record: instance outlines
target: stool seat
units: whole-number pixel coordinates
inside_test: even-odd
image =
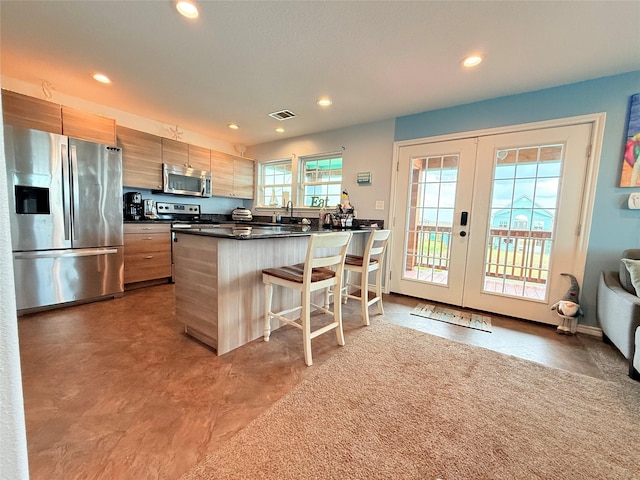
[[[304,279],[304,269],[305,265],[303,262],[299,264],[275,268],[263,269],[262,273],[286,280],[298,283],[302,283]],[[311,275],[311,282],[316,282],[334,277],[335,277],[336,272],[328,268],[319,267],[321,268],[313,268]]]
[[[345,265],[356,266],[362,266],[364,262],[364,257],[360,256],[352,255],[347,255],[345,261]],[[378,259],[376,258],[370,258],[369,264],[371,265],[374,264],[378,263]]]

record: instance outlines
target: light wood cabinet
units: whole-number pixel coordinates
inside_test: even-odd
[[[184,166],[198,170],[203,170],[210,171],[211,167],[210,160],[210,150],[205,148],[192,145],[172,139],[162,138],[162,161],[167,164]]]
[[[253,160],[236,157],[234,161],[234,193],[237,197],[249,199],[253,199],[254,195],[254,175],[255,163]]]
[[[4,123],[21,127],[34,129],[58,134],[62,134],[62,114],[61,105],[2,89],[2,102]]]
[[[234,173],[234,167],[233,156],[224,153],[211,150],[211,157],[212,185],[212,195],[217,196],[223,196],[232,197],[234,193],[234,183],[233,179]]]
[[[253,160],[211,150],[212,187],[212,195],[248,199],[253,198],[254,184],[254,171],[255,165]]]
[[[211,152],[210,150],[205,148],[192,145],[188,145],[188,161],[189,167],[198,170],[211,171],[211,164],[210,160]]]
[[[124,283],[128,284],[171,277],[171,239],[170,224],[124,224]]]
[[[67,136],[113,146],[117,144],[116,137],[116,129],[115,120],[101,115],[81,111],[70,107],[62,106],[62,133]]]
[[[162,162],[167,164],[184,166],[188,166],[188,144],[178,141],[166,138],[162,138]]]
[[[119,126],[117,128],[117,144],[122,149],[123,165],[123,185],[126,186],[140,188],[145,188],[153,190],[162,188],[162,137]]]

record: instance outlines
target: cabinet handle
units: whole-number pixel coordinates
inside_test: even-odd
[[[142,227],[142,230],[152,230],[152,228],[150,227]]]
[[[152,259],[155,257],[152,255],[148,255],[150,256],[146,256],[143,258],[148,259]]]
[[[151,240],[154,238],[150,237],[146,237],[145,240]]]

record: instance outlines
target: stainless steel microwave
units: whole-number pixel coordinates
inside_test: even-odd
[[[163,192],[171,194],[206,197],[211,197],[211,172],[178,165],[163,164]]]

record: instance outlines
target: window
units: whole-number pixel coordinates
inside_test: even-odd
[[[323,155],[325,156],[300,157],[301,175],[301,189],[303,193],[302,205],[306,207],[311,207],[318,208],[335,206],[339,204],[341,199],[342,167],[342,155]]]
[[[342,155],[338,153],[298,157],[297,163],[290,159],[285,159],[263,162],[259,163],[258,188],[258,206],[264,208],[284,206],[290,198],[295,207],[317,208],[326,207],[334,207],[340,203],[342,188]]]
[[[292,163],[291,159],[260,163],[259,188],[259,205],[266,207],[282,206],[285,202],[284,198],[292,198],[291,195],[293,182],[292,181]]]

